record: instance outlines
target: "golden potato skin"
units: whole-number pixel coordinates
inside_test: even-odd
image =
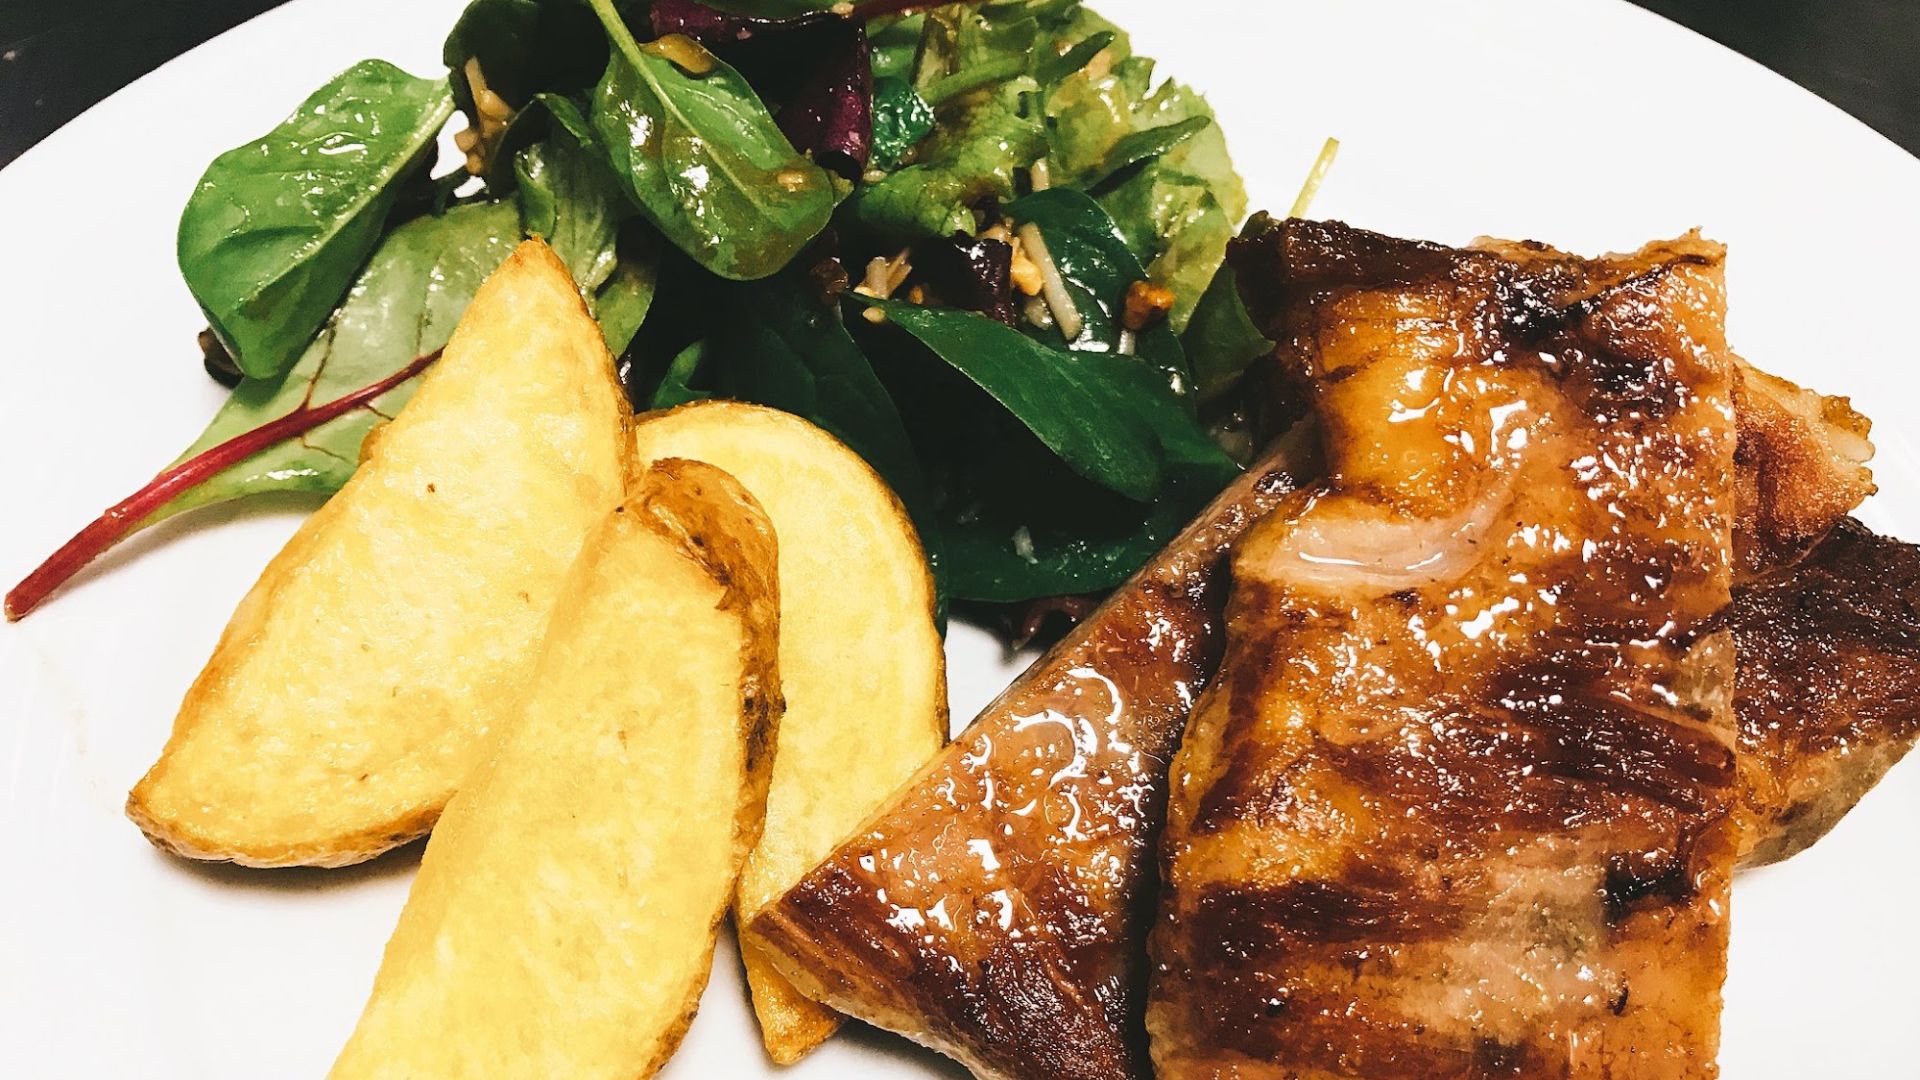
[[[165,750],[128,798],[128,815],[160,846],[187,857],[262,866],[353,864],[426,833],[476,758],[476,747],[526,680],[565,574],[590,530],[621,498],[629,467],[628,409],[611,359],[564,266],[545,245],[531,240],[515,251],[480,289],[444,352],[400,414],[369,443],[355,477],[296,532],[239,605],[206,667],[186,695]]]
[[[948,728],[943,644],[934,619],[934,589],[923,549],[899,499],[863,459],[825,431],[792,414],[754,405],[713,400],[639,418],[634,428],[638,461],[669,457],[697,459],[726,470],[756,496],[780,540],[781,621],[780,664],[787,701],[762,837],[742,871],[735,905],[742,922],[790,888],[944,744]],[[838,1029],[840,1015],[800,994],[751,943],[742,943],[742,956],[766,1051],[780,1065],[798,1061]]]
[[[726,474],[698,462],[663,461],[640,479],[633,497],[596,530],[569,579],[522,707],[489,739],[483,763],[450,804],[432,838],[360,1022],[330,1074],[335,1080],[433,1080],[460,1077],[621,1080],[654,1074],[680,1044],[708,977],[715,938],[763,813],[779,716],[777,554],[772,530],[750,496]]]

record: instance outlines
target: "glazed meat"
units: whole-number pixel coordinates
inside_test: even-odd
[[[1737,367],[1734,397],[1739,438],[1736,456],[1735,570],[1741,578],[1766,577],[1798,560],[1876,489],[1867,463],[1874,453],[1869,437],[1870,424],[1844,397],[1824,396],[1741,362]]]
[[[1022,676],[898,794],[890,805],[745,929],[803,992],[855,1017],[913,1038],[964,1062],[979,1076],[1107,1080],[1150,1076],[1144,1041],[1144,939],[1152,918],[1153,845],[1162,814],[1167,764],[1194,699],[1217,666],[1222,575],[1216,572],[1230,543],[1295,485],[1307,441],[1295,438],[1230,487],[1188,530]]]
[[[1316,469],[1296,442],[1227,494],[1129,586],[1017,682],[948,751],[750,932],[782,950],[785,964],[807,989],[855,1015],[942,1049],[987,1076],[1146,1076],[1143,1012],[1144,908],[1151,906],[1151,842],[1159,823],[1166,759],[1185,717],[1182,705],[1212,674],[1217,652],[1220,554],[1293,483]],[[1739,407],[1737,551],[1765,551],[1755,570],[1775,570],[1871,490],[1865,422],[1842,399],[1824,398],[1744,368],[1734,390]],[[1804,798],[1859,778],[1866,755],[1840,753],[1796,786]],[[1850,744],[1890,738],[1892,709],[1858,710]],[[1797,750],[1789,749],[1756,765],[1755,783],[1795,765]],[[1787,815],[1753,813],[1749,841],[1763,842]],[[1783,703],[1814,689],[1792,685],[1793,671],[1782,665],[1773,697]],[[1804,714],[1776,707],[1771,738],[1785,739]],[[1529,245],[1498,245],[1531,260],[1565,259]],[[1113,790],[1124,790],[1132,804],[1111,815]],[[1156,676],[1169,692],[1151,692]]]
[[[1729,620],[1739,649],[1735,704],[1739,725],[1744,865],[1760,865],[1792,856],[1823,836],[1920,739],[1920,549],[1873,533],[1849,519],[1831,532],[1802,562],[1737,589]]]
[[[1324,437],[1327,478],[1292,495],[1253,529],[1235,555],[1224,667],[1195,710],[1172,770],[1148,1020],[1157,1075],[1167,1078],[1714,1077],[1736,800],[1733,642],[1719,622],[1733,582],[1734,360],[1723,339],[1722,249],[1693,236],[1593,262],[1530,246],[1460,251],[1308,222],[1258,222],[1231,254],[1241,280],[1275,286],[1249,305],[1311,396]]]

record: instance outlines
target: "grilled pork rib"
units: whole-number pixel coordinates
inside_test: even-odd
[[[1172,768],[1148,1025],[1161,1078],[1702,1077],[1715,1076],[1736,795],[1732,640],[1718,625],[1733,577],[1734,360],[1724,343],[1722,249],[1693,236],[1594,262],[1536,249],[1459,251],[1294,220],[1255,226],[1232,254],[1239,276],[1278,281],[1277,303],[1252,312],[1313,394],[1329,471],[1257,524],[1235,555],[1223,669],[1196,708]]]
[[[1824,396],[1741,362],[1733,395],[1740,438],[1736,455],[1737,510],[1734,537],[1737,573],[1743,579],[1767,576],[1797,561],[1876,489],[1867,463],[1873,455],[1869,422],[1843,397]]]
[[[979,1076],[1108,1080],[1151,1076],[1144,1045],[1144,938],[1151,919],[1152,844],[1161,817],[1167,762],[1195,697],[1218,664],[1219,563],[1231,542],[1296,484],[1304,440],[1294,439],[1230,487],[1193,525],[1019,679],[896,796],[892,804],[745,929],[804,993],[870,1023],[907,1035],[965,1063]]]
[[[1022,719],[1043,714],[1093,733],[1108,750],[1094,759],[1112,763],[1121,753],[1102,733],[1124,729],[1128,745],[1170,748],[1186,718],[1174,697],[1150,694],[1111,716],[1107,695],[1071,696],[1075,681],[1140,689],[1157,677],[1190,679],[1185,692],[1196,692],[1217,654],[1218,557],[1288,486],[1270,465],[1231,490],[1129,586],[1018,680],[949,750],[789,897],[778,915],[748,929],[784,951],[784,964],[813,992],[852,1014],[942,1049],[987,1076],[1146,1075],[1145,1031],[1141,1021],[1145,920],[1152,890],[1151,839],[1157,828],[1166,754],[1123,761],[1144,813],[1104,821],[1101,830],[1077,840],[1056,838],[1088,819],[1067,812],[1041,818],[1011,797],[997,798],[997,816],[979,802],[985,784],[1022,771],[1050,778],[1053,810],[1091,804],[1103,778],[1077,761],[1078,745],[1055,723],[1034,726]],[[1806,510],[1870,492],[1864,422],[1839,399],[1820,399],[1785,382],[1764,377],[1740,384],[1740,490],[1767,504],[1741,507],[1735,550],[1764,550],[1773,564],[1794,555],[1824,525]],[[1002,911],[997,893],[1010,882],[1008,920],[974,930],[942,924],[990,895],[989,915]],[[1883,741],[1894,707],[1863,708],[1848,738]],[[963,794],[975,801],[952,832],[939,829],[952,811],[942,800]],[[1294,480],[1308,478],[1311,467],[1296,447],[1281,456]],[[1170,588],[1201,601],[1168,618],[1163,598]],[[1791,701],[1793,671],[1782,665],[1772,699]],[[1867,759],[1858,753],[1831,755],[1837,776]],[[1106,880],[1093,889],[1074,865],[1106,867]],[[1774,710],[1775,738],[1797,720],[1791,708]],[[972,841],[997,837],[989,867]],[[1769,769],[1787,770],[1797,758],[1792,752],[1771,756]],[[1781,827],[1770,810],[1751,815],[1761,830]],[[928,884],[936,874],[949,886],[943,894]]]
[[[1739,729],[1744,865],[1762,865],[1792,856],[1819,839],[1920,740],[1920,549],[1875,534],[1847,519],[1799,563],[1737,589],[1729,620],[1739,651],[1735,701]]]

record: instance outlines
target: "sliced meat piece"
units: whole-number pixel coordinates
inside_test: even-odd
[[[1676,1079],[1715,1076],[1736,804],[1733,643],[1719,623],[1733,583],[1735,361],[1724,340],[1722,249],[1694,236],[1591,262],[1537,249],[1463,251],[1363,234],[1342,225],[1258,222],[1231,255],[1241,279],[1273,282],[1278,302],[1253,312],[1311,388],[1329,470],[1257,524],[1235,555],[1223,669],[1197,706],[1172,769],[1148,1022],[1157,1076],[1403,1079],[1445,1076]]]
[[[1050,696],[1069,701],[1073,683],[1111,679],[1116,688],[1144,687],[1149,670],[1190,672],[1192,693],[1212,673],[1219,627],[1212,613],[1221,593],[1213,577],[1226,550],[1291,482],[1313,475],[1309,456],[1296,446],[1281,450],[1285,467],[1236,486],[1202,517],[1207,526],[1190,531],[1013,685],[952,748],[793,892],[781,913],[748,931],[780,944],[788,970],[803,969],[809,991],[858,1016],[944,1050],[986,1076],[1145,1075],[1146,1059],[1140,982],[1144,923],[1138,914],[1153,883],[1149,837],[1157,827],[1166,758],[1127,756],[1125,778],[1149,811],[1088,837],[1071,838],[1087,818],[1057,812],[1091,785],[1074,767],[1077,748],[1056,724],[1030,724],[1032,715],[1069,715],[1040,707]],[[1807,507],[1810,490],[1867,492],[1871,477],[1856,468],[1864,424],[1840,399],[1817,399],[1784,381],[1765,377],[1755,385],[1803,408],[1780,410],[1787,422],[1761,428],[1741,420],[1740,490],[1760,498]],[[1170,747],[1186,717],[1163,695],[1130,700],[1094,731],[1126,730],[1126,746]],[[1775,508],[1738,517],[1735,546],[1793,554],[1797,542],[1749,544],[1763,521],[1818,521]],[[1049,817],[1007,795],[1062,772]],[[921,912],[977,911],[981,895],[989,920],[977,929],[916,921]],[[1782,460],[1832,463],[1832,472],[1767,478]],[[1169,618],[1162,598],[1170,585],[1202,601]],[[1747,440],[1763,430],[1798,452],[1748,452]],[[940,827],[954,812],[946,800],[972,800],[961,829]],[[1508,245],[1538,261],[1573,260],[1534,245]],[[1107,881],[1090,886],[1074,866],[1106,865]],[[980,859],[972,842],[995,836],[992,867]],[[1100,714],[1110,699],[1096,694],[1078,709]],[[1102,762],[1119,756],[1120,744],[1102,739]],[[1025,768],[1027,785],[1007,786],[1008,775]],[[951,887],[943,893],[928,886],[936,873]],[[1071,926],[1086,932],[1062,937],[1051,928]],[[916,896],[913,904],[882,901],[886,897]]]
[[[1736,458],[1738,491],[1734,538],[1737,573],[1743,577],[1759,575],[1797,560],[1876,489],[1867,462],[1873,457],[1869,420],[1853,408],[1848,397],[1823,395],[1761,370],[1737,357],[1733,399],[1740,438]],[[1521,269],[1520,291],[1535,294],[1558,291],[1564,295],[1588,294],[1611,285],[1614,279],[1592,275],[1620,273],[1539,243],[1481,239],[1474,248],[1503,257]]]
[[[1920,548],[1876,535],[1849,518],[1796,565],[1738,589],[1729,619],[1737,642],[1739,663],[1735,699],[1739,728],[1744,816],[1743,865],[1760,865],[1791,857],[1825,835],[1920,739]]]
[[[1144,938],[1152,917],[1153,842],[1162,816],[1167,763],[1194,699],[1218,663],[1219,562],[1250,521],[1270,509],[1313,465],[1301,459],[1308,440],[1295,438],[1230,487],[1192,526],[1022,676],[866,824],[793,889],[747,925],[745,938],[766,948],[796,987],[834,1008],[942,1051],[984,1076],[1100,1080],[1150,1077],[1144,1038]]]
[[[1740,437],[1736,455],[1738,488],[1735,542],[1738,572],[1744,577],[1760,576],[1798,560],[1876,489],[1868,463],[1873,454],[1869,421],[1853,409],[1848,398],[1822,395],[1741,362],[1733,396]]]

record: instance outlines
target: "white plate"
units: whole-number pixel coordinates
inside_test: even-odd
[[[1287,207],[1323,136],[1340,135],[1345,148],[1315,211],[1393,233],[1459,242],[1480,234],[1538,238],[1586,252],[1625,248],[1698,225],[1732,246],[1732,331],[1739,348],[1762,366],[1854,399],[1878,419],[1880,495],[1864,514],[1873,527],[1920,538],[1914,450],[1905,433],[1920,416],[1908,316],[1920,299],[1920,163],[1812,96],[1685,31],[1615,0],[1383,0],[1295,3],[1111,0],[1102,4],[1168,72],[1210,91],[1258,206]],[[241,594],[297,522],[298,506],[203,512],[126,546],[27,621],[0,631],[0,1076],[241,1078],[321,1076],[355,1020],[413,869],[410,857],[343,872],[252,872],[191,867],[156,854],[119,812],[125,792],[163,742],[176,704]],[[129,492],[193,438],[222,395],[198,370],[193,334],[204,325],[173,267],[173,228],[190,187],[212,155],[267,129],[325,77],[367,55],[430,73],[457,0],[299,0],[197,49],[103,103],[0,173],[8,236],[0,261],[0,576],[12,581],[108,503]],[[1738,881],[1723,1060],[1727,1077],[1916,1076],[1911,983],[1920,970],[1920,934],[1906,913],[1919,889],[1920,763],[1908,762],[1810,854]],[[733,962],[724,956],[672,1077],[751,1076],[765,1072]],[[843,1036],[787,1076],[913,1074],[950,1068],[883,1035]],[[953,633],[954,716],[969,718],[1012,672],[984,634]]]

